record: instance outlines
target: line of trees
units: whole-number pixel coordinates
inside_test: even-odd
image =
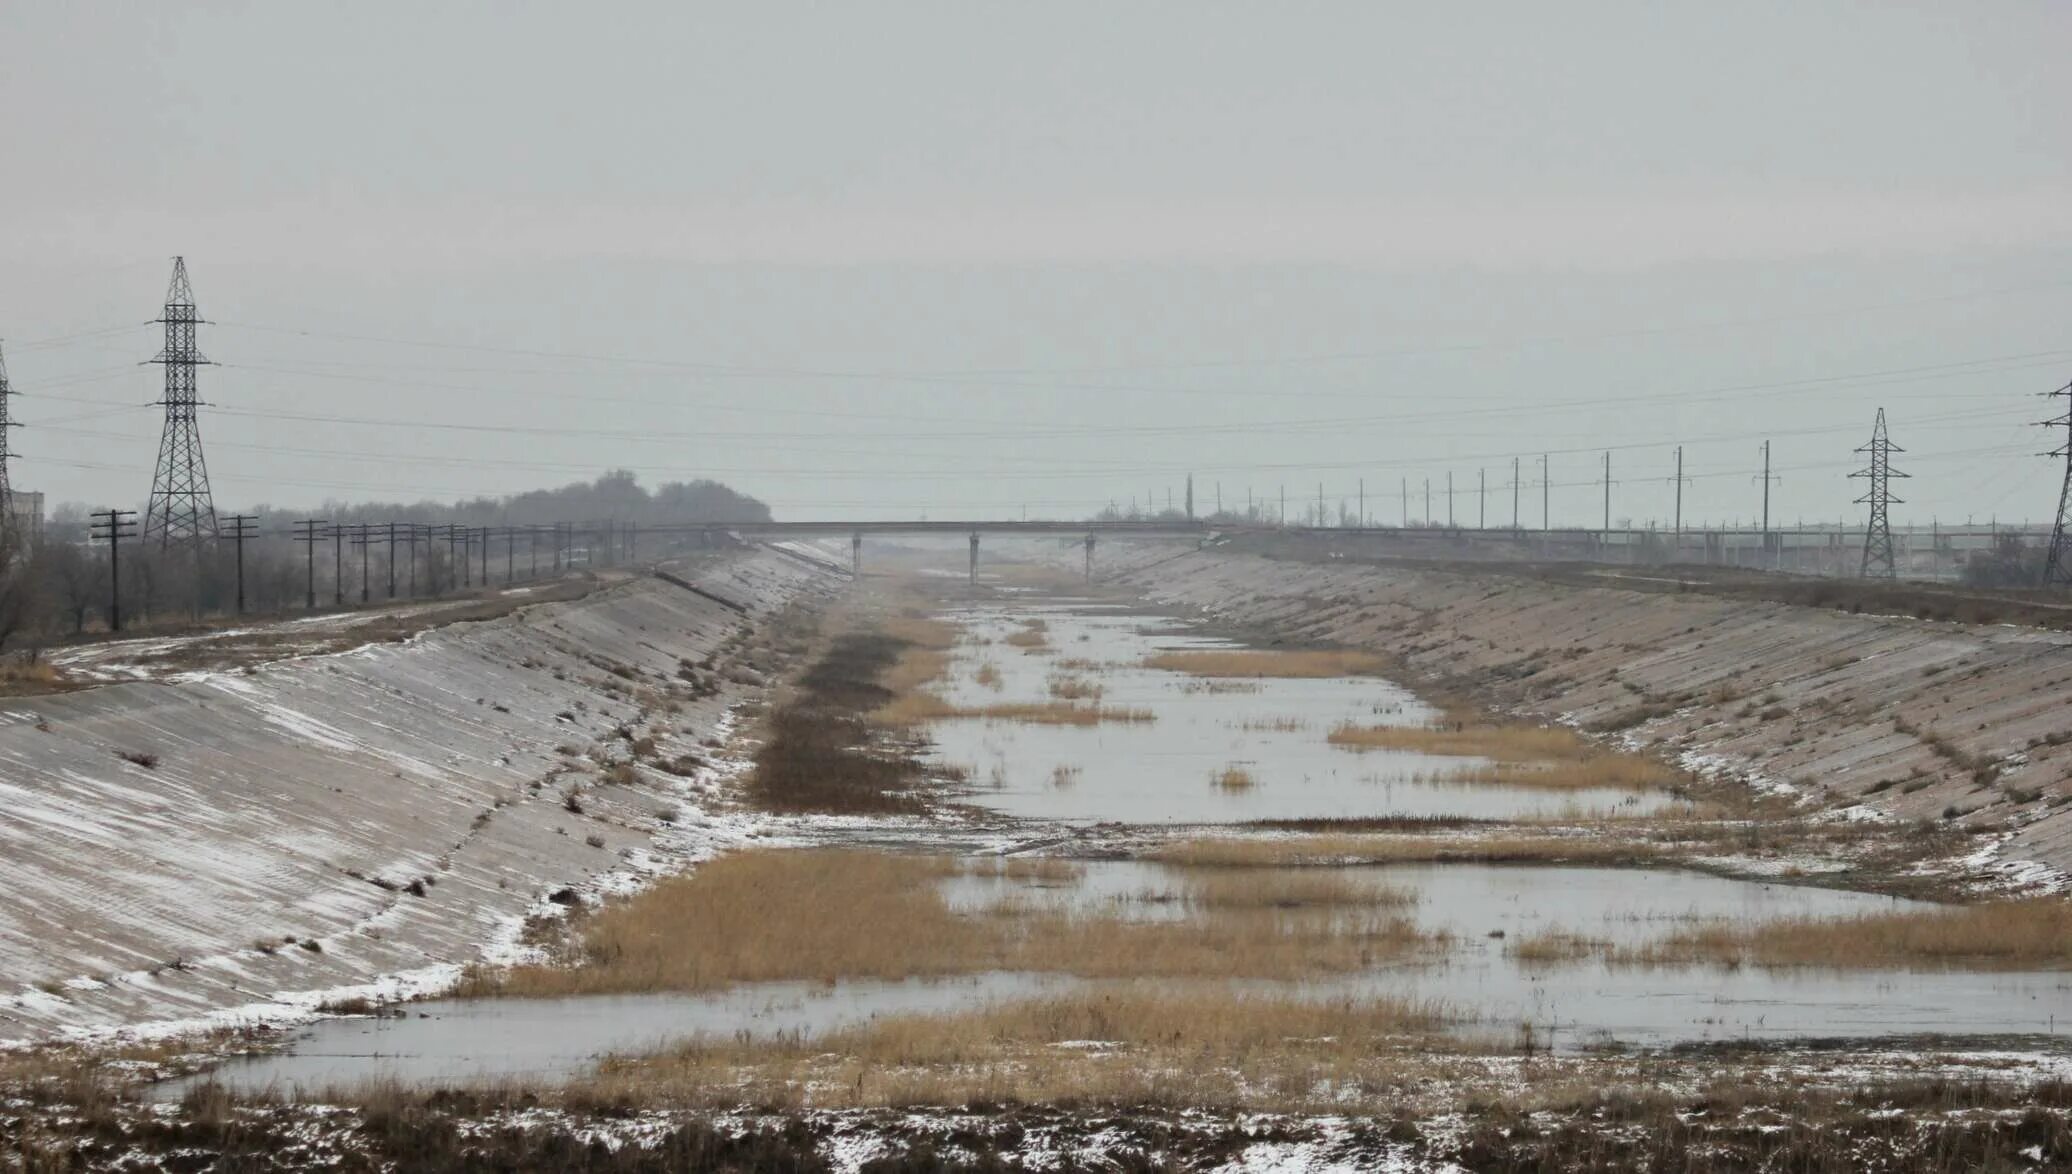
[[[667,483],[650,492],[622,470],[556,489],[452,503],[328,503],[308,513],[261,505],[248,512],[257,519],[242,551],[245,612],[264,616],[308,607],[313,587],[316,607],[360,604],[387,601],[392,568],[398,597],[439,595],[481,581],[486,546],[489,585],[547,575],[559,568],[610,564],[623,558],[640,527],[763,522],[772,517],[766,504],[712,480]],[[66,503],[55,508],[37,537],[19,527],[0,535],[0,653],[107,628],[113,592],[106,542],[90,541],[90,505]],[[163,546],[125,539],[118,556],[123,628],[231,614],[237,609],[239,552],[226,521],[219,540]],[[325,522],[313,547],[296,540],[297,523],[313,518]],[[633,552],[641,556],[662,553],[652,538]],[[397,528],[394,561],[390,557],[390,524]]]

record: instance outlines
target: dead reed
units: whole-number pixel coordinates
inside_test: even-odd
[[[1481,758],[1489,761],[1431,776],[1437,780],[1557,789],[1641,789],[1673,786],[1685,781],[1680,771],[1660,761],[1604,748],[1565,727],[1485,723],[1465,723],[1440,727],[1341,724],[1327,736],[1332,745],[1358,751],[1377,749],[1407,751],[1430,755]]]
[[[1672,935],[1661,941],[1617,952],[1612,960],[1626,964],[1651,965],[1709,963],[1771,967],[1880,968],[2064,969],[2072,966],[2072,899],[2051,896],[1868,914],[1839,918],[1799,917],[1752,923],[1715,922]]]
[[[1376,673],[1384,668],[1385,660],[1375,654],[1346,650],[1206,650],[1157,653],[1144,659],[1143,667],[1178,672],[1201,677],[1250,678],[1324,678]]]
[[[1348,866],[1405,863],[1460,862],[1485,863],[1555,863],[1619,865],[1649,862],[1661,856],[1661,849],[1651,844],[1578,836],[1494,833],[1453,836],[1323,835],[1280,838],[1230,837],[1195,839],[1166,845],[1151,853],[1151,858],[1164,863],[1192,867],[1263,868],[1298,866]]]
[[[608,1061],[584,1090],[585,1097],[720,1107],[744,1102],[818,1108],[990,1104],[1045,1104],[1189,1108],[1320,1108],[1337,1096],[1331,1089],[1390,1087],[1441,1020],[1439,1007],[1395,1000],[1331,1001],[1128,983],[1088,992],[1009,1002],[957,1014],[891,1016],[857,1028],[768,1044],[710,1040],[652,1057]]]
[[[1239,793],[1251,791],[1256,785],[1256,779],[1247,769],[1235,764],[1231,764],[1211,774],[1211,783],[1216,789],[1229,793]]]
[[[1443,943],[1391,911],[1399,903],[1365,888],[1296,881],[1260,891],[1279,896],[1246,902],[1216,880],[1195,884],[1187,918],[1160,922],[1126,921],[1110,910],[1059,912],[1009,904],[987,913],[966,915],[951,910],[937,883],[965,867],[954,859],[839,850],[760,850],[721,857],[588,918],[552,963],[472,973],[462,993],[531,996],[671,990],[704,991],[753,981],[922,978],[1000,970],[1066,973],[1088,978],[1288,979],[1353,972]],[[972,866],[1036,870],[1047,883],[1062,883],[1068,864],[1031,862]]]

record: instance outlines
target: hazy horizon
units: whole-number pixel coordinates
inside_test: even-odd
[[[1484,469],[1492,524],[1511,520],[1511,459],[1527,479],[1521,521],[1539,522],[1538,456],[1549,452],[1555,525],[1602,520],[1601,453],[1612,450],[1614,522],[1668,519],[1674,447],[1684,446],[1688,523],[1753,519],[1763,440],[1774,442],[1773,522],[1860,520],[1857,448],[1882,406],[1903,453],[1894,522],[2048,520],[2061,478],[2041,398],[2072,375],[2067,85],[2054,65],[2072,15],[2041,2],[1953,12],[1835,3],[1778,8],[1301,6],[889,4],[850,8],[633,4],[586,12],[546,5],[30,7],[0,15],[0,155],[13,179],[0,235],[0,335],[17,395],[14,484],[58,501],[135,504],[148,492],[159,432],[156,314],[173,254],[186,256],[203,317],[202,430],[218,507],[505,495],[631,468],[646,484],[711,477],[768,502],[780,518],[1081,516],[1195,484],[1199,507],[1259,497],[1353,502],[1386,524],[1454,476],[1457,519],[1473,524]]]

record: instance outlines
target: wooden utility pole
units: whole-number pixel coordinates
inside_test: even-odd
[[[90,533],[92,538],[107,541],[109,549],[110,589],[109,623],[111,632],[120,632],[122,628],[120,604],[119,547],[122,540],[136,537],[136,511],[111,509],[90,515],[92,522]]]

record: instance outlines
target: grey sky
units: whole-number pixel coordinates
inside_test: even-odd
[[[1600,449],[1614,446],[1615,516],[1666,517],[1671,447],[1686,445],[1689,518],[1750,517],[1760,439],[1774,436],[1779,519],[1857,517],[1845,473],[1882,404],[1906,453],[1903,519],[2043,516],[2056,502],[2037,398],[2072,375],[2072,93],[2061,67],[2072,11],[2058,4],[900,4],[276,5],[12,5],[0,14],[0,333],[20,393],[17,484],[96,503],[141,499],[157,442],[150,329],[171,253],[187,254],[208,328],[205,437],[220,504],[507,492],[629,465],[648,481],[711,474],[771,501],[783,516],[1078,514],[1197,481],[1199,495],[1350,499],[1365,478],[1370,514],[1396,520],[1400,478],[1471,490],[1487,468],[1492,522],[1509,519],[1510,457],[1552,450],[1555,520],[1598,517]]]

